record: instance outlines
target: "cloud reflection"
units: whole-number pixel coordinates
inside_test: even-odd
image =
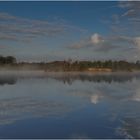
[[[26,118],[41,117],[47,117],[51,115],[53,116],[57,115],[57,117],[62,115],[70,110],[69,106],[61,102],[56,102],[50,101],[44,100],[46,101],[40,100],[36,100],[29,97],[25,97],[27,98],[22,98],[4,99],[0,100],[0,125],[5,124],[13,123],[14,122],[18,120],[21,120]]]
[[[125,138],[130,139],[140,138],[140,119],[135,117],[130,117],[132,118],[127,117],[125,118],[124,119],[122,123],[122,126],[116,129],[116,133],[119,133],[117,134],[125,137]]]

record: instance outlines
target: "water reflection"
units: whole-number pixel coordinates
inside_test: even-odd
[[[95,74],[87,73],[53,73],[37,72],[33,72],[29,71],[27,72],[21,72],[1,73],[0,71],[0,85],[8,84],[11,85],[16,83],[18,79],[33,78],[50,79],[54,79],[64,83],[64,84],[68,84],[70,85],[75,81],[80,81],[84,82],[85,81],[97,83],[104,82],[109,83],[116,82],[121,83],[131,81],[135,78],[138,79],[140,79],[140,74],[138,73],[109,73],[111,74],[102,73],[104,74],[100,73]]]
[[[50,75],[50,78],[53,78],[60,81],[63,81],[63,83],[66,83],[70,85],[75,81],[77,80],[84,81],[82,82],[87,81],[96,83],[105,82],[109,83],[113,82],[117,82],[122,83],[120,82],[124,83],[123,82],[131,81],[135,78],[140,78],[140,74],[136,73],[134,74],[128,73],[130,74],[126,73],[128,74],[119,73],[115,73],[113,74],[95,74],[97,75],[93,74],[66,74],[58,75],[54,75],[51,77]]]
[[[7,76],[9,77],[0,77],[0,85],[2,86],[6,84],[11,85],[12,85],[16,84],[17,80],[17,77],[11,77]]]
[[[118,128],[117,129],[117,133],[120,135],[126,137],[124,138],[129,138],[133,139],[136,138],[140,138],[140,118],[130,117],[131,118],[127,117],[129,118],[124,118],[123,122],[122,123],[122,127]]]
[[[38,100],[32,99],[29,97],[20,98],[6,99],[0,100],[0,125],[5,124],[14,123],[15,121],[27,118],[34,117],[46,117],[50,115],[56,116],[55,115],[59,116],[58,115],[58,114],[61,115],[64,113],[65,113],[70,109],[69,106],[65,106],[67,105],[59,102],[47,101],[46,99],[45,101],[41,100],[42,101]]]
[[[0,75],[0,83],[5,86],[0,86],[0,138],[140,138],[140,114],[139,110],[140,102],[140,74],[137,73],[133,74],[132,73],[126,74],[118,73],[120,74],[99,74],[95,75],[87,74],[70,74],[53,74],[39,73],[38,75],[34,74],[31,75],[21,74]],[[37,132],[33,134],[32,131],[36,122],[41,126],[35,129]],[[13,132],[15,130],[18,132],[19,136]],[[61,127],[57,127],[56,123],[57,124],[61,125]],[[26,125],[26,127],[28,132],[24,129]],[[33,123],[30,119],[35,120]],[[23,137],[23,131],[25,137]],[[14,127],[15,129],[11,129]]]

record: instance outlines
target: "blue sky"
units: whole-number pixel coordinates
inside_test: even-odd
[[[99,1],[101,2],[93,1],[83,2],[78,1],[74,2],[65,2],[67,1],[57,2],[53,1],[53,2],[46,1],[46,2],[25,2],[0,2],[0,49],[1,55],[12,55],[18,58],[18,60],[31,61],[45,61],[70,59],[87,60],[106,60],[110,59],[117,60],[124,59],[122,60],[134,61],[140,58],[140,33],[139,35],[140,28],[139,23],[140,25],[140,2],[128,1],[123,2],[113,1]]]

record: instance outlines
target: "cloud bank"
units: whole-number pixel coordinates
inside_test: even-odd
[[[61,21],[60,24],[58,20],[58,22],[50,22],[46,20],[38,20],[30,19],[14,16],[10,14],[6,13],[0,13],[0,40],[20,41],[28,42],[33,40],[31,39],[34,39],[38,37],[53,37],[57,35],[61,35],[65,33],[69,30],[75,30],[82,31],[82,29],[70,25],[64,24]]]
[[[136,58],[139,56],[140,52],[140,33],[139,35],[140,29],[140,6],[140,2],[136,1],[121,1],[123,2],[119,2],[117,8],[120,8],[121,12],[119,12],[113,13],[111,19],[108,19],[108,26],[110,26],[110,32],[106,35],[101,35],[101,34],[97,32],[83,39],[76,43],[74,43],[68,48],[77,49],[87,49],[91,50],[91,48],[93,52],[104,53],[109,52],[109,55],[113,57],[113,52],[114,52],[118,53],[118,57],[119,56],[123,55],[124,58],[128,59],[128,55],[132,56]]]

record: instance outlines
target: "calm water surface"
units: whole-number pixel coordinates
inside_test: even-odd
[[[140,74],[136,73],[137,74],[128,73],[130,74],[117,73],[119,74],[99,74],[95,75],[91,74],[84,74],[80,73],[78,74],[72,73],[62,74],[64,73],[54,74],[49,74],[41,72],[36,73],[32,72],[22,73],[2,73],[1,71],[0,76],[0,138],[140,138]]]

